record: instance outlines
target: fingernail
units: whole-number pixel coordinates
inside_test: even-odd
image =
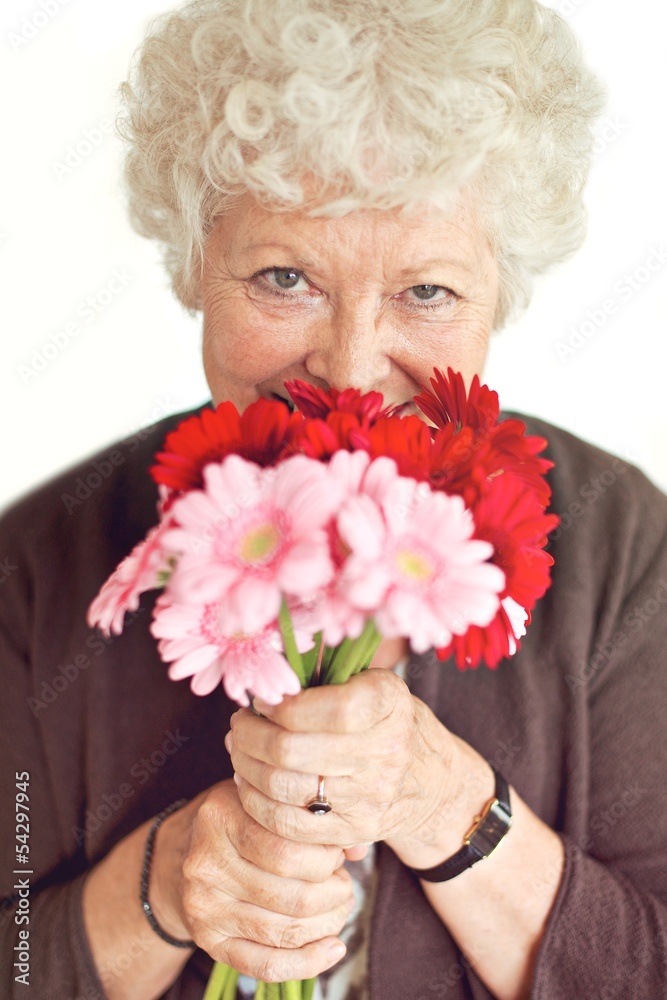
[[[238,713],[236,711],[230,718],[230,728],[233,729],[236,717]]]
[[[261,715],[270,719],[273,707],[259,698],[253,698],[253,709]]]
[[[328,957],[332,964],[342,959],[346,952],[345,946],[341,941],[337,941],[328,948]]]
[[[345,864],[346,858],[344,851],[341,851],[338,859],[335,866],[335,870],[339,869]]]
[[[231,754],[233,747],[233,739],[231,731],[227,733],[224,742],[227,752]]]
[[[233,778],[233,779],[236,785],[240,788],[243,782],[243,780],[241,776],[235,772],[234,771]]]

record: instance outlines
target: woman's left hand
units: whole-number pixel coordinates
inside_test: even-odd
[[[255,701],[261,717],[246,708],[235,714],[227,741],[243,806],[250,815],[267,829],[286,839],[344,847],[386,840],[405,864],[424,867],[441,860],[443,828],[462,809],[461,798],[468,747],[443,726],[424,703],[412,696],[404,682],[388,670],[370,669],[350,679],[346,684],[309,688],[273,707]],[[333,810],[324,816],[312,815],[305,807],[316,797],[319,774],[325,777],[325,791]]]

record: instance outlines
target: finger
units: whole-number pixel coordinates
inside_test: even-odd
[[[353,895],[351,876],[343,867],[323,883],[308,882],[298,879],[279,877],[257,869],[242,861],[237,868],[225,878],[224,903],[231,896],[234,900],[234,905],[244,903],[266,912],[280,915],[281,919],[315,918],[332,911],[348,912],[348,907]],[[274,940],[263,941],[276,946],[284,946]],[[329,929],[314,937],[335,932]]]
[[[235,782],[239,776],[243,778],[269,798],[281,803],[305,807],[317,796],[318,780],[314,773],[307,774],[276,768],[242,752],[233,747],[231,755],[235,771]],[[326,795],[331,795],[340,802],[343,796],[343,784],[346,779],[327,776]]]
[[[329,685],[305,689],[297,695],[285,697],[279,705],[268,705],[259,699],[254,699],[253,704],[258,712],[286,729],[303,733],[358,733],[369,729],[391,713],[399,696],[407,690],[405,684],[390,671],[373,670],[361,672],[342,685]]]
[[[296,949],[328,936],[337,936],[342,930],[354,905],[351,891],[345,901],[328,911],[311,916],[291,916],[242,901],[235,901],[232,908],[226,907],[223,913],[218,914],[215,910],[211,915],[211,926],[224,926],[229,936],[251,941],[279,949]]]
[[[239,859],[249,862],[256,868],[258,879],[266,873],[285,879],[292,878],[319,884],[325,882],[342,863],[340,848],[324,843],[299,844],[295,838],[288,840],[279,837],[246,812],[242,822],[237,823],[228,833],[229,840]],[[226,864],[225,859],[221,858],[219,863]]]
[[[277,802],[269,798],[244,779],[239,776],[238,791],[244,810],[262,826],[273,833],[281,840],[294,841],[304,845],[321,844],[334,845],[344,849],[360,843],[370,843],[377,839],[375,821],[371,811],[356,809],[354,815],[348,817],[344,812],[337,812],[335,800],[329,799],[333,810],[323,815],[315,815],[306,808]]]
[[[344,956],[346,949],[341,941],[333,937],[327,937],[319,941],[314,941],[298,949],[276,949],[243,939],[233,939],[226,941],[222,947],[206,948],[214,959],[229,965],[243,974],[264,982],[281,982],[314,978],[337,963]]]
[[[359,844],[346,848],[344,852],[347,860],[352,861],[358,861],[364,859],[368,853],[370,845],[366,844]]]
[[[357,735],[339,735],[315,732],[297,732],[288,730],[266,719],[260,718],[248,710],[242,710],[233,717],[231,739],[226,741],[230,753],[239,750],[256,759],[277,768],[288,771],[315,774],[347,776],[363,765],[367,757],[364,740]]]

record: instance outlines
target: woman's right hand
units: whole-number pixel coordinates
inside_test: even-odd
[[[215,959],[259,980],[273,982],[314,977],[340,960],[346,950],[338,937],[353,905],[352,881],[342,865],[346,857],[340,848],[305,844],[280,838],[262,827],[243,810],[233,779],[214,785],[166,820],[157,834],[151,878],[150,898],[157,919],[167,931],[177,938],[191,938]]]

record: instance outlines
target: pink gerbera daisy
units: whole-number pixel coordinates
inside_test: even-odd
[[[190,492],[174,504],[173,515],[179,526],[168,535],[169,544],[181,555],[169,585],[176,602],[190,603],[226,599],[219,613],[226,634],[258,632],[277,618],[283,596],[308,599],[329,582],[333,572],[326,527],[340,501],[341,488],[323,464],[300,455],[289,458],[276,469],[263,469],[233,454],[219,464],[210,465],[204,470],[205,490]]]
[[[499,568],[487,562],[493,551],[491,544],[473,539],[474,521],[461,498],[431,491],[427,484],[398,476],[394,462],[380,457],[370,465],[363,481],[360,494],[347,500],[337,520],[340,537],[351,551],[342,570],[342,587],[352,605],[374,617],[380,631],[384,637],[408,637],[415,652],[424,652],[433,645],[441,646],[472,625],[487,625],[499,609],[499,595],[505,585],[505,576]]]
[[[191,690],[198,695],[208,695],[221,681],[229,698],[247,707],[250,694],[260,697],[269,704],[278,704],[286,694],[297,694],[301,689],[299,680],[282,653],[282,640],[275,622],[253,636],[242,633],[228,634],[222,625],[224,602],[190,605],[174,604],[165,595],[157,601],[151,631],[159,641],[158,648],[163,661],[171,663],[168,673],[172,681],[191,677]],[[295,640],[300,653],[313,647],[312,636],[295,628]]]
[[[127,557],[123,560],[105,583],[89,608],[86,621],[91,628],[96,626],[107,636],[112,633],[118,636],[122,631],[125,612],[137,610],[142,593],[165,585],[171,571],[173,554],[164,546],[164,537],[170,526],[169,522],[161,522],[148,532],[144,540],[138,543]]]

